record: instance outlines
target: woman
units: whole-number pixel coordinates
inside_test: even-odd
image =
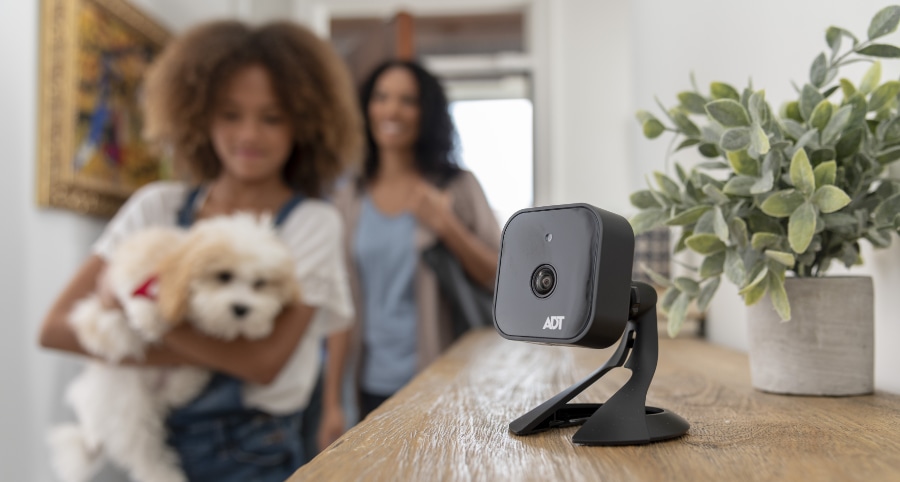
[[[345,240],[358,322],[356,345],[359,358],[360,417],[364,417],[410,380],[415,373],[428,364],[454,339],[448,305],[441,298],[434,273],[421,261],[421,252],[440,241],[460,262],[466,272],[474,281],[491,290],[495,276],[500,234],[498,224],[475,177],[458,166],[454,158],[455,133],[444,92],[438,80],[416,63],[394,60],[377,67],[362,87],[361,100],[365,113],[368,150],[363,173],[358,182],[345,184],[334,198],[345,220],[346,232]]]
[[[86,354],[65,321],[74,303],[96,289],[107,259],[123,237],[152,225],[188,225],[191,221],[240,211],[280,213],[279,233],[294,254],[302,301],[285,309],[277,318],[274,333],[264,340],[226,342],[203,336],[186,326],[171,330],[140,364],[197,364],[220,373],[197,399],[174,412],[167,421],[172,443],[190,480],[284,480],[305,460],[312,447],[303,448],[300,426],[305,408],[318,378],[321,338],[347,327],[353,312],[342,251],[334,246],[342,234],[342,222],[334,207],[320,199],[349,161],[356,159],[361,142],[361,122],[348,74],[339,58],[328,45],[303,28],[289,23],[276,23],[254,28],[232,20],[199,25],[171,43],[154,63],[146,82],[145,100],[147,135],[172,146],[178,167],[188,170],[193,183],[158,182],[138,190],[114,218],[93,248],[93,252],[55,302],[43,324],[40,342],[46,347]],[[340,400],[340,364],[327,369],[321,436],[326,443],[344,431]],[[339,347],[329,354],[336,361],[344,359]]]

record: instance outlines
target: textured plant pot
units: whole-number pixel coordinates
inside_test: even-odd
[[[783,323],[767,297],[748,309],[749,354],[752,383],[759,390],[783,394],[840,396],[872,393],[874,388],[874,296],[872,279],[868,277],[837,276],[820,278],[787,278],[785,287],[791,306],[792,320]]]

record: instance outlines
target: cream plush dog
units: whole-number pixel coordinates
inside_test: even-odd
[[[95,474],[104,456],[126,469],[133,479],[146,482],[186,481],[176,454],[166,443],[165,417],[172,408],[185,404],[198,395],[210,378],[208,370],[195,367],[154,367],[116,364],[127,358],[141,359],[147,345],[158,341],[175,324],[185,322],[207,335],[227,340],[239,337],[262,338],[271,333],[276,315],[298,297],[291,254],[276,235],[269,218],[258,219],[248,213],[199,221],[187,232],[174,228],[149,228],[124,240],[109,261],[105,280],[123,309],[104,309],[96,294],[78,302],[68,319],[84,349],[105,361],[89,361],[84,371],[67,388],[66,399],[76,413],[78,422],[55,427],[50,436],[53,464],[60,478],[66,482],[87,481]]]

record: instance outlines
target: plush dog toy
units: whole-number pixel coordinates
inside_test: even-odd
[[[105,280],[123,309],[106,309],[95,294],[77,303],[68,319],[84,349],[103,360],[90,360],[82,373],[67,388],[66,399],[76,413],[78,422],[55,427],[50,436],[53,464],[60,478],[67,482],[88,481],[99,468],[104,455],[125,469],[135,481],[186,481],[175,452],[166,444],[165,417],[172,408],[186,404],[200,393],[210,378],[210,371],[197,367],[157,367],[116,364],[126,358],[141,359],[147,345],[159,341],[168,329],[179,323],[188,323],[203,334],[227,340],[243,336],[252,339],[264,338],[272,332],[275,318],[285,306],[298,298],[291,253],[276,235],[270,218],[257,218],[247,213],[199,221],[188,231],[171,228],[150,228],[124,239],[109,261]]]

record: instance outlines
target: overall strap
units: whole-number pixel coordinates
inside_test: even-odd
[[[196,202],[202,191],[202,187],[196,187],[189,191],[182,206],[177,213],[177,226],[187,229],[192,225],[195,219],[195,208]],[[273,221],[275,227],[280,227],[286,220],[295,207],[299,205],[306,197],[301,194],[297,193],[280,208]]]
[[[301,203],[306,197],[301,194],[297,193],[281,207],[279,211],[276,215],[274,219],[274,225],[276,228],[281,226],[289,216],[293,209]]]
[[[185,199],[184,203],[177,213],[177,226],[187,229],[193,224],[195,216],[195,207],[196,201],[201,192],[201,187],[198,186],[191,189]]]

